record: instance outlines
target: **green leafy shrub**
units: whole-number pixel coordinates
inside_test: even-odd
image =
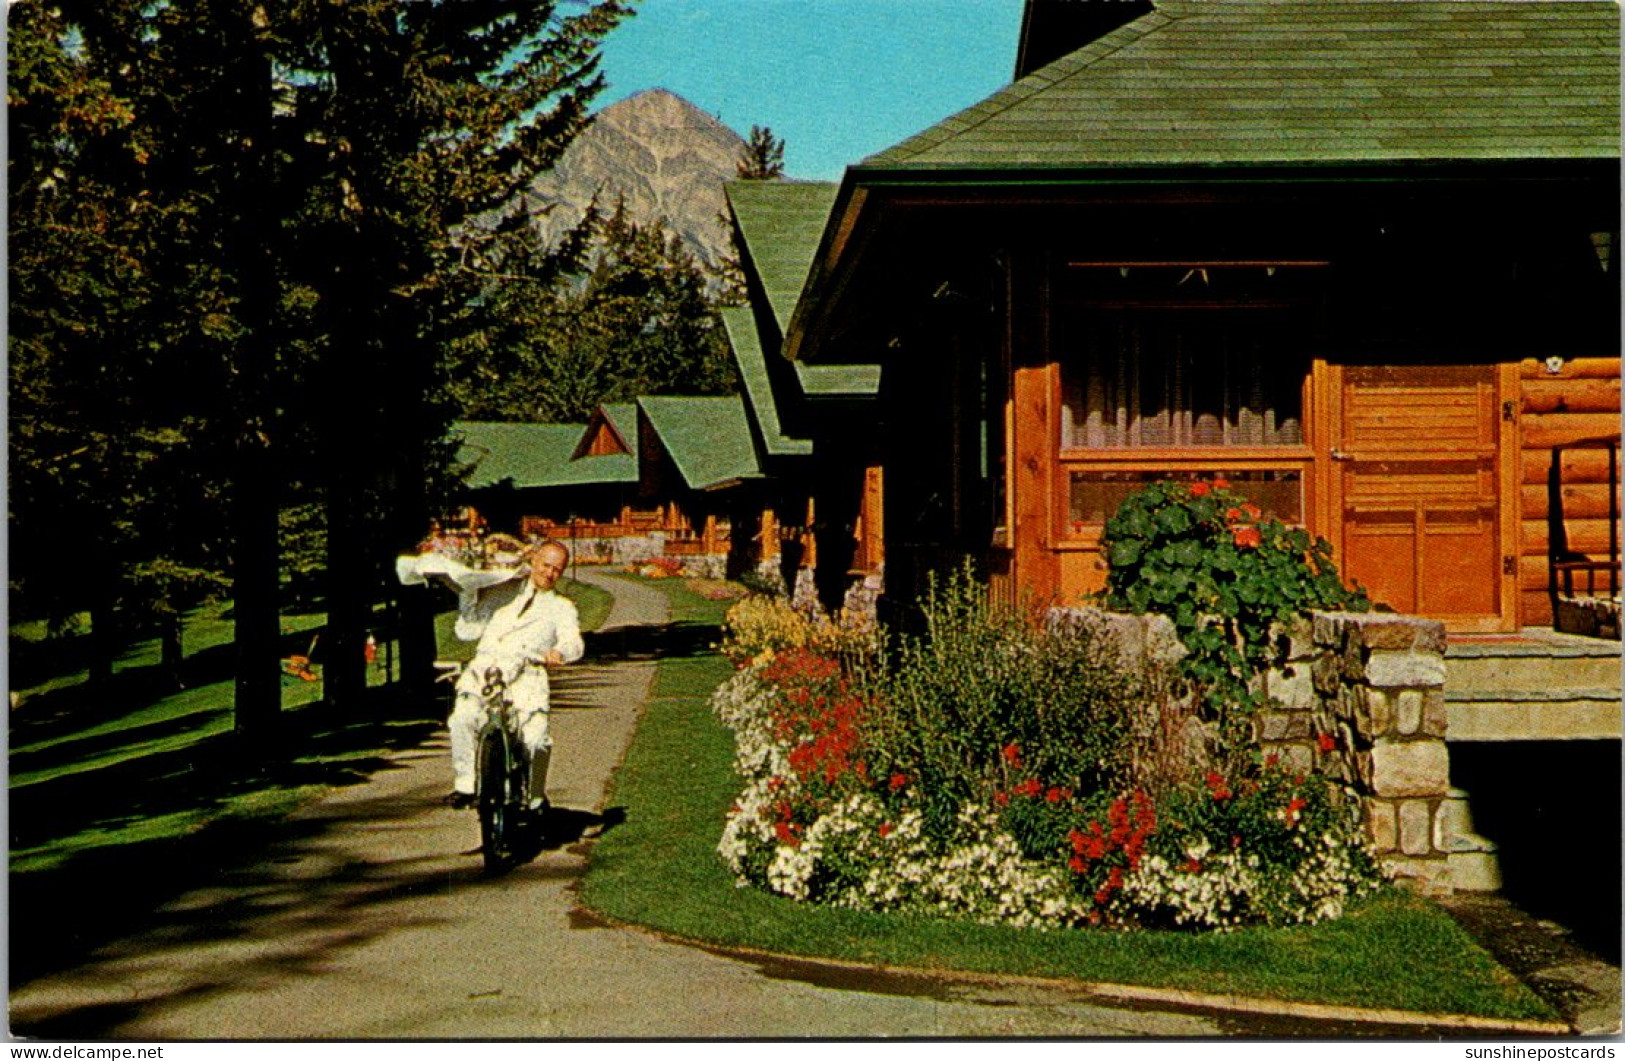
[[[1259,509],[1221,478],[1206,482],[1153,484],[1127,498],[1105,525],[1101,545],[1109,567],[1101,602],[1108,608],[1136,613],[1158,612],[1171,618],[1188,654],[1181,664],[1182,673],[1196,684],[1208,718],[1219,721],[1223,749],[1235,755],[1249,744],[1251,713],[1267,700],[1256,680],[1266,669],[1283,661],[1279,635],[1283,623],[1314,610],[1368,610],[1365,592],[1342,585],[1326,541],[1262,515]]]
[[[923,602],[924,633],[897,638],[883,671],[874,677],[874,742],[888,770],[918,778],[928,801],[924,808],[929,824],[946,826],[966,801],[986,801],[992,790],[1014,784],[1011,748],[1021,748],[1021,769],[1051,785],[1084,792],[1120,785],[1130,762],[1130,713],[1141,692],[1137,678],[1121,669],[1113,647],[1087,627],[1053,628],[1021,610],[992,603],[967,569],[944,579],[933,578]]]

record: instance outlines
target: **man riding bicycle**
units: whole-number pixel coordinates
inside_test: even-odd
[[[485,718],[484,689],[490,669],[499,669],[517,717],[520,738],[531,760],[531,810],[545,806],[545,784],[552,744],[549,729],[549,685],[547,667],[577,661],[585,652],[575,604],[553,590],[569,563],[569,551],[560,541],[546,540],[528,553],[529,577],[515,598],[490,615],[473,658],[457,680],[454,707],[449,719],[453,781],[450,803],[461,808],[473,805],[475,798],[475,757],[479,734]]]

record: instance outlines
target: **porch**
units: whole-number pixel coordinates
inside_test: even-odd
[[[1539,627],[1528,627],[1508,634],[1451,634],[1447,647],[1445,697],[1448,708],[1448,739],[1451,743],[1489,741],[1613,740],[1621,739],[1621,642],[1581,636]]]

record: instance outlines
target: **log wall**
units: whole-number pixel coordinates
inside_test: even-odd
[[[1520,496],[1521,542],[1518,573],[1523,625],[1549,625],[1552,621],[1549,593],[1548,557],[1550,505],[1547,484],[1553,448],[1590,438],[1620,435],[1620,358],[1583,358],[1565,362],[1557,373],[1550,373],[1543,362],[1528,358],[1519,365],[1521,448]],[[1608,456],[1604,450],[1576,450],[1563,453],[1561,464],[1563,510],[1569,549],[1606,560],[1609,544]]]

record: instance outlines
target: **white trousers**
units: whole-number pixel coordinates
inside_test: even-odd
[[[507,689],[523,744],[531,760],[531,805],[539,805],[545,797],[547,773],[552,746],[549,728],[549,684],[545,668],[539,666],[526,669]],[[476,792],[475,761],[479,734],[485,722],[486,712],[482,692],[486,667],[483,661],[476,660],[467,667],[457,681],[454,705],[449,721],[454,791],[471,794]]]

